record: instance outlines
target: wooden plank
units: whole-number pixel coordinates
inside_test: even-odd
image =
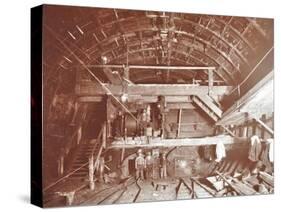
[[[215,67],[197,66],[163,66],[159,66],[153,65],[155,66],[149,65],[128,65],[127,67],[130,69],[149,69],[166,70],[214,70],[217,68]],[[122,69],[126,66],[122,65],[118,65],[111,64],[113,65],[87,65],[88,68],[122,68]]]
[[[241,112],[236,112],[224,119],[225,120],[219,121],[215,124],[218,125],[229,125],[233,124],[238,125],[239,123],[243,123],[248,120],[247,113],[245,112],[243,112],[239,111]]]
[[[265,172],[260,171],[259,173],[259,177],[265,182],[272,187],[274,187],[274,177]]]
[[[179,108],[188,109],[193,109],[196,107],[192,104],[190,103],[192,102],[189,97],[190,96],[167,96],[165,97],[167,104],[167,108],[170,109],[181,109]],[[135,95],[131,95],[129,96],[128,97],[128,102],[136,102],[140,101],[144,103],[154,103],[158,102],[158,96],[147,96]],[[77,99],[78,102],[101,102],[104,100],[104,96],[102,95],[94,95],[92,96],[89,95],[85,96],[79,96]],[[118,97],[120,101],[120,97],[118,95]]]
[[[214,197],[216,197],[216,192],[210,188],[203,184],[197,179],[196,178],[192,178],[192,182],[193,181],[198,185],[205,190]]]
[[[216,122],[218,121],[218,116],[209,108],[207,104],[206,104],[197,96],[193,96],[192,99],[196,105],[200,107],[206,114]]]
[[[232,185],[237,189],[235,190],[241,191],[239,192],[243,195],[249,195],[260,194],[252,188],[248,183],[239,181],[238,180],[234,178],[233,181],[235,182]]]
[[[80,96],[82,97],[78,97],[77,100],[79,102],[99,102],[103,101],[104,97],[102,96]]]
[[[214,103],[209,95],[198,95],[198,96],[203,103],[204,101],[204,105],[205,104],[219,117],[223,116],[222,115],[222,110],[215,104]]]
[[[179,103],[180,105],[176,106],[175,105],[175,109],[179,107],[182,104],[183,104],[183,108],[185,103],[187,104],[192,102],[189,96],[180,96],[174,95],[176,96],[165,96],[165,101],[168,103],[175,103],[175,104]],[[129,95],[128,98],[128,102],[133,102],[140,101],[148,103],[155,103],[159,101],[159,96],[151,96],[133,95]],[[190,107],[190,105],[186,105],[186,107]],[[169,107],[168,105],[167,107]],[[173,107],[172,105],[171,107]]]
[[[211,145],[215,145],[219,142],[221,142],[225,145],[237,143],[241,143],[246,142],[249,140],[247,137],[233,137],[225,135],[221,135],[219,136],[208,137],[202,138],[186,138],[168,139],[152,138],[150,143],[148,144],[144,144],[136,142],[132,142],[128,143],[123,140],[113,141],[109,147],[107,148],[134,148],[138,147],[143,148],[160,147],[164,147],[185,146],[200,146]]]
[[[208,71],[208,81],[209,93],[207,94],[212,95],[212,91],[213,85],[214,82],[212,81],[214,80],[213,77],[213,71],[214,70],[210,69]]]
[[[187,102],[180,102],[178,103],[167,103],[167,104],[166,108],[169,109],[193,109],[197,108],[191,103]]]
[[[236,179],[230,176],[228,176],[229,180],[222,174],[220,172],[216,171],[216,174],[218,174],[235,192],[240,195],[250,195],[259,194],[255,190],[246,184],[246,183],[239,181]]]
[[[128,93],[131,94],[152,95],[164,95],[162,96],[171,95],[178,95],[178,96],[182,95],[186,96],[187,95],[204,95],[208,94],[208,86],[196,86],[192,85],[174,84],[140,84],[136,85],[129,85],[128,88]],[[214,85],[213,90],[214,95],[223,95],[227,94],[230,90],[232,86],[215,86]]]
[[[190,85],[178,84],[129,84],[127,88],[127,94],[130,95],[154,96],[177,96],[200,95],[208,95],[208,86],[197,86],[189,84]],[[112,94],[116,96],[120,96],[123,94],[123,90],[122,86],[118,85],[107,84],[103,84],[103,86],[109,89],[110,93],[103,88],[100,84],[94,83],[91,81],[81,81],[76,87],[76,94],[81,96],[86,95],[94,95],[92,96],[99,95]],[[233,87],[231,86],[213,86],[213,95],[227,95]]]
[[[178,116],[178,124],[177,133],[177,137],[180,137],[181,124],[182,114],[182,109],[179,109]]]

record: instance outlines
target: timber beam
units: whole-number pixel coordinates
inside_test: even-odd
[[[129,69],[149,69],[166,70],[214,70],[217,68],[215,67],[208,67],[204,66],[200,67],[196,66],[168,66],[170,65],[165,66],[141,65],[130,65],[126,66],[118,64],[109,64],[107,65],[89,65],[86,67],[91,68],[118,68],[122,69],[125,67],[127,67]]]
[[[199,95],[207,95],[209,92],[209,86],[184,85],[186,84],[129,84],[127,87],[127,95],[156,96],[178,96]],[[94,95],[92,96],[105,95],[111,95],[120,96],[123,94],[123,90],[122,86],[118,85],[108,84],[103,84],[104,87],[108,88],[109,92],[107,91],[100,85],[91,81],[82,81],[76,85],[76,94],[79,96]],[[231,90],[233,86],[213,86],[212,90],[212,94],[218,96],[227,95]]]
[[[194,106],[192,106],[192,102],[189,97],[190,96],[165,96],[165,99],[168,104],[167,106],[168,108],[181,109],[179,108],[186,109],[194,109]],[[133,95],[129,95],[127,100],[129,103],[133,102],[152,103],[156,103],[159,101],[159,97],[157,96],[149,96]],[[81,96],[77,97],[77,101],[80,102],[101,102],[105,100],[106,99],[104,95],[93,96],[87,95],[89,96]],[[121,100],[120,96],[117,96],[118,99]],[[169,103],[171,104],[169,107]]]
[[[226,135],[221,135],[217,136],[200,138],[186,138],[168,139],[164,139],[152,138],[151,143],[149,144],[138,144],[130,143],[123,141],[117,141],[116,143],[114,140],[109,148],[132,148],[141,147],[145,148],[158,147],[164,147],[185,146],[198,146],[215,145],[221,142],[225,145],[232,144],[236,144],[248,142],[250,140],[246,137],[233,137]]]

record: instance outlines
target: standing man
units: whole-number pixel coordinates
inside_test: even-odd
[[[150,180],[152,176],[153,166],[153,159],[151,155],[151,152],[147,152],[147,156],[145,158],[145,173],[147,181],[149,178]]]
[[[142,151],[140,148],[138,151],[138,155],[135,160],[136,177],[136,179],[141,178],[141,180],[144,180],[144,175],[145,161],[144,157],[142,153]]]
[[[157,154],[153,154],[153,166],[152,164],[153,169],[152,171],[153,179],[158,179],[159,177],[159,172],[160,174],[159,170],[160,166],[160,162],[159,155]]]
[[[167,163],[166,154],[167,153],[163,152],[160,159],[160,178],[165,179],[167,176]]]

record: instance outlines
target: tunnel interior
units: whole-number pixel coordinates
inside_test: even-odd
[[[155,183],[153,179],[170,179],[168,185],[178,193],[182,189],[181,183],[187,186],[195,184],[212,196],[221,195],[213,186],[224,185],[221,181],[231,178],[237,185],[242,178],[252,179],[247,184],[252,192],[260,193],[253,188],[265,173],[273,177],[273,163],[269,157],[270,141],[274,138],[273,82],[274,56],[273,19],[263,18],[195,14],[167,12],[64,6],[44,5],[43,10],[44,17],[43,26],[43,78],[44,92],[43,117],[44,123],[43,148],[43,188],[61,192],[58,182],[61,178],[69,179],[69,183],[74,190],[81,184],[87,184],[85,193],[74,200],[78,204],[101,204],[97,199],[90,198],[98,190],[110,185],[119,186],[137,176],[136,157],[151,155],[154,161],[149,172],[151,176],[145,176],[141,185],[137,182],[136,187],[149,191],[149,183]],[[260,143],[259,159],[252,161],[249,155],[257,136]],[[232,191],[229,183],[224,195],[242,195],[245,191],[241,188]],[[176,196],[162,196],[157,193],[152,200],[175,200]],[[55,199],[46,202],[47,207],[63,204],[64,199]],[[196,198],[196,192],[191,189],[189,198]],[[274,189],[266,184],[267,192],[272,193]],[[141,201],[149,201],[149,197],[144,195]],[[224,155],[218,159],[222,147]],[[205,181],[211,188],[206,188]]]

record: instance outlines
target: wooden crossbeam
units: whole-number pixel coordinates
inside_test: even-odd
[[[170,109],[181,109],[179,108],[186,109],[193,109],[196,107],[190,103],[192,102],[188,96],[165,96],[165,99],[168,104],[167,103],[167,108]],[[140,101],[144,103],[154,103],[158,102],[159,97],[155,95],[156,96],[150,96],[134,95],[130,95],[132,96],[128,96],[128,101],[129,103],[133,102],[137,102]],[[105,98],[103,95],[99,95],[95,96],[88,95],[86,96],[79,96],[77,99],[78,102],[102,102]]]
[[[209,91],[209,86],[200,86],[180,84],[129,84],[127,87],[127,94],[130,95],[154,96],[178,96],[199,95],[207,95]],[[76,94],[80,96],[87,95],[105,95],[110,94],[98,84],[90,81],[82,81],[76,85]],[[213,95],[227,95],[233,87],[231,86],[213,86],[212,91]],[[108,84],[104,84],[110,91],[114,95],[119,96],[123,94],[122,86],[118,85]]]
[[[166,70],[214,70],[217,68],[215,67],[196,66],[163,66],[139,65],[130,65],[126,66],[117,64],[118,65],[113,65],[109,64],[107,65],[89,65],[86,67],[91,68],[122,68],[126,67],[130,69],[149,69]]]
[[[138,147],[142,148],[161,147],[165,147],[186,146],[198,146],[215,145],[220,142],[221,142],[225,145],[237,143],[244,143],[250,140],[246,137],[233,137],[226,135],[221,135],[219,136],[208,137],[202,138],[185,138],[167,139],[151,138],[151,143],[147,144],[127,143],[124,140],[123,142],[119,141],[113,141],[112,144],[107,148],[134,148]]]

